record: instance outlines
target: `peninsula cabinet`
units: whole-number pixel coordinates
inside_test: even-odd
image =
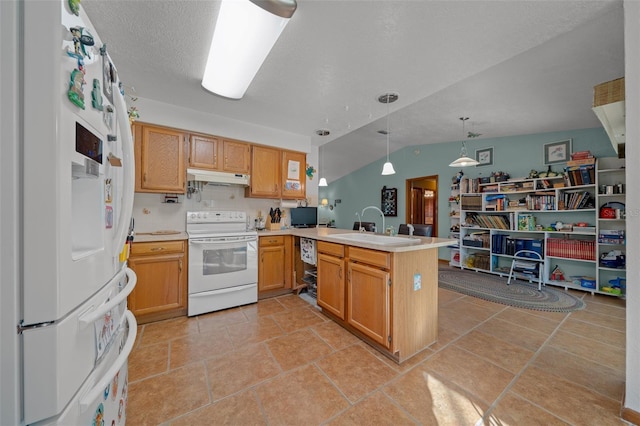
[[[186,136],[183,131],[144,124],[133,124],[135,159],[136,166],[135,171],[136,180],[135,187],[135,192],[164,193],[185,193],[186,187]]]
[[[276,236],[263,236],[259,237],[258,260],[258,294],[259,298],[270,297],[287,292],[291,292],[292,274],[292,241],[293,237],[289,235],[278,235]]]
[[[322,308],[330,312],[338,318],[342,320],[346,319],[345,311],[346,289],[345,280],[346,278],[345,249],[343,245],[332,243],[319,241],[317,244],[317,273],[318,277],[317,286],[317,304]]]
[[[253,145],[251,149],[251,182],[249,187],[245,189],[245,196],[257,198],[293,199],[306,199],[306,153],[284,150],[265,146]]]
[[[187,255],[185,251],[185,241],[142,242],[133,244],[131,250],[131,256],[128,263],[137,275],[137,285],[128,298],[128,304],[129,308],[135,316],[139,324],[187,315]]]
[[[438,318],[437,287],[438,252],[437,248],[410,251],[390,252],[339,244],[318,242],[318,303],[324,314],[396,362],[401,363],[434,343],[437,338]],[[341,272],[347,270],[346,278]]]
[[[250,144],[243,142],[215,137],[195,134],[190,134],[189,159],[189,167],[198,169],[236,173],[248,174],[250,169]]]

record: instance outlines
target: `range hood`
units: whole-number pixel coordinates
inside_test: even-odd
[[[187,169],[187,181],[195,181],[208,183],[212,184],[233,185],[249,186],[249,182],[250,176],[246,174],[238,174],[226,172],[211,171],[195,169]]]

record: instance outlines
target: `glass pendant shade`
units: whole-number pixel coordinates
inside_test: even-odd
[[[387,161],[383,166],[382,175],[392,175],[396,173],[393,166],[391,162]]]
[[[479,162],[469,157],[468,157],[465,144],[463,140],[459,158],[449,164],[450,167],[465,167],[476,166],[480,164]],[[463,138],[465,137],[464,123],[469,117],[459,117],[462,122]]]
[[[320,178],[318,186],[323,187],[329,186],[328,185],[326,178],[322,177],[323,178]]]

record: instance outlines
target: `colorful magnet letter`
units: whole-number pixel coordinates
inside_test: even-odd
[[[103,111],[102,98],[100,83],[98,79],[93,79],[92,100],[92,107],[100,111]]]
[[[71,74],[70,79],[70,83],[68,93],[68,97],[71,102],[82,109],[85,109],[84,100],[83,87],[85,83],[84,78],[84,74],[78,69],[74,69]]]

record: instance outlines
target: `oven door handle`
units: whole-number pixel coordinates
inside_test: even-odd
[[[210,244],[223,244],[241,242],[248,242],[257,241],[257,237],[221,237],[223,238],[207,239],[195,239],[189,240],[189,244],[205,245]]]

